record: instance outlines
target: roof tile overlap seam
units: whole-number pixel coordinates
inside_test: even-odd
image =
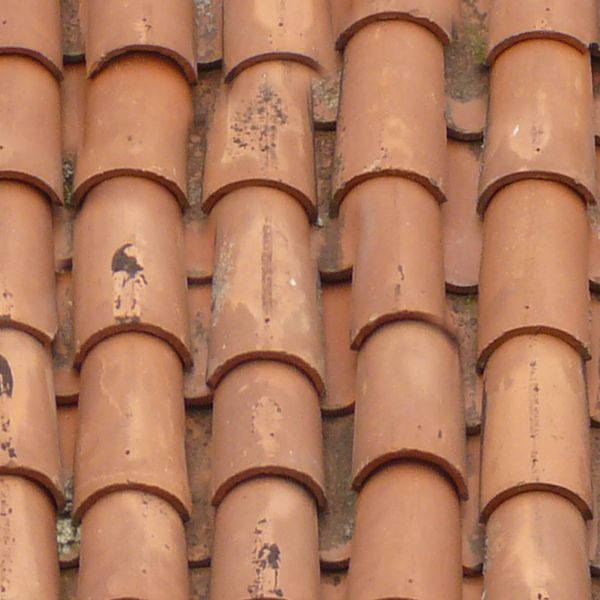
[[[52,203],[62,199],[60,133],[60,80],[62,76],[60,48],[60,17],[57,3],[41,3],[35,7],[11,3],[0,6],[0,80],[3,94],[0,112],[0,210],[2,225],[0,240],[0,428],[0,526],[3,542],[0,551],[0,588],[5,595],[26,600],[43,597],[58,600],[58,556],[56,542],[56,519],[65,502],[57,428],[50,347],[57,330],[53,252]]]
[[[313,82],[335,63],[327,10],[323,2],[287,3],[232,0],[224,3],[224,60],[226,83],[217,104],[208,133],[203,205],[214,225],[215,234],[212,314],[208,339],[207,383],[214,388],[213,423],[213,502],[216,507],[211,574],[211,597],[223,600],[245,597],[317,598],[320,586],[317,507],[326,505],[320,409],[324,385],[324,352],[318,298],[318,271],[312,252],[310,221],[316,217],[316,187],[311,106]]]
[[[80,565],[77,595],[88,598],[157,596],[183,600],[189,597],[184,520],[189,519],[192,503],[186,468],[183,372],[192,362],[181,209],[187,200],[187,138],[192,116],[190,84],[196,80],[193,2],[130,2],[125,6],[91,0],[83,5],[82,19],[87,55],[87,74],[82,143],[70,142],[76,158],[72,203],[78,208],[73,232],[74,362],[80,369],[79,420],[75,453],[73,517],[81,523]]]
[[[588,226],[584,201],[595,202],[596,192],[591,68],[587,48],[597,20],[593,1],[548,3],[542,0],[530,3],[493,2],[491,11],[488,61],[491,65],[489,112],[480,188],[480,209],[484,214],[479,313],[479,366],[484,372],[485,399],[481,465],[481,509],[487,532],[484,590],[487,599],[524,596],[589,598],[591,594],[587,550],[586,519],[591,517],[592,501],[588,415],[583,360],[589,358],[588,303]]]

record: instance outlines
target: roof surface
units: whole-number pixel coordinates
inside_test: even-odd
[[[599,494],[600,460],[600,346],[600,220],[596,172],[600,134],[598,5],[592,0],[106,0],[0,0],[0,600],[583,600],[600,599]]]

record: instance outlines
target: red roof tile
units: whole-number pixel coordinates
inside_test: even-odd
[[[88,0],[85,4],[85,13],[86,63],[88,76],[94,76],[110,61],[127,53],[134,52],[147,52],[162,55],[174,61],[182,70],[188,80],[192,83],[196,81],[196,66],[194,53],[193,16],[193,4],[187,0],[172,0],[167,4],[158,0],[131,0],[124,4],[113,0]]]
[[[0,180],[0,212],[2,224],[2,232],[0,236],[0,327],[13,327],[25,331],[38,339],[47,346],[56,333],[57,327],[53,255],[52,211],[47,199],[38,189],[22,183]]]
[[[181,363],[169,345],[153,336],[136,333],[113,335],[94,346],[86,358],[81,370],[80,419],[75,467],[75,487],[74,512],[78,519],[97,502],[99,498],[119,489],[137,489],[163,497],[170,502],[184,518],[190,517],[191,501],[186,469],[184,443],[184,410],[182,397],[183,379]]]
[[[63,194],[62,174],[60,159],[61,129],[60,120],[60,98],[59,85],[54,76],[38,62],[28,57],[0,54],[0,87],[3,91],[2,110],[0,114],[0,179],[9,179],[22,181],[36,187],[54,201],[61,201]]]
[[[426,323],[408,321],[384,326],[371,336],[359,354],[357,374],[357,402],[353,456],[354,486],[358,489],[377,467],[393,460],[410,459],[432,463],[440,467],[454,483],[460,495],[466,499],[467,493],[465,459],[464,404],[460,392],[460,375],[456,344],[442,331]]]
[[[598,398],[600,254],[597,191],[598,65],[590,65],[590,51],[598,53],[598,6],[591,0],[345,0],[286,2],[277,0],[61,1],[62,32],[57,3],[29,0],[0,7],[0,456],[0,596],[5,600],[184,600],[376,600],[395,598],[418,600],[589,600],[600,568],[598,533],[600,446]]]
[[[233,488],[216,510],[214,550],[211,566],[211,597],[221,600],[237,600],[241,598],[280,598],[285,600],[317,598],[319,593],[317,517],[312,495],[301,486],[288,479],[279,477],[260,477],[245,482]]]
[[[496,350],[489,362],[485,375],[485,426],[483,434],[481,489],[481,503],[483,515],[488,517],[501,502],[516,494],[533,490],[550,490],[571,500],[587,519],[591,516],[592,500],[589,447],[587,438],[588,414],[581,357],[568,345],[550,335],[517,336]]]
[[[369,600],[377,598],[461,598],[462,582],[459,502],[453,485],[438,471],[415,462],[387,465],[371,477],[358,497],[356,509],[356,523],[348,585],[348,600]]]
[[[122,175],[132,175],[157,181],[169,190],[183,206],[186,201],[186,141],[191,118],[191,94],[188,84],[180,75],[179,69],[169,61],[156,56],[136,53],[124,56],[112,62],[88,83],[86,92],[85,133],[75,177],[74,203],[79,203],[91,188],[101,182]]]
[[[21,2],[5,2],[0,8],[0,55],[21,55],[30,57],[41,63],[59,80],[62,76],[62,54],[60,44],[60,6],[58,2],[49,2],[41,0],[25,0]]]
[[[362,181],[384,175],[396,175],[415,180],[440,201],[444,201],[443,181],[445,165],[445,134],[443,76],[443,48],[437,39],[426,29],[408,21],[394,20],[369,25],[353,36],[346,50],[337,136],[336,158],[334,176],[334,210],[338,207],[350,189]],[[376,63],[381,63],[381,68],[373,68]]]
[[[74,308],[76,363],[80,364],[89,350],[101,340],[113,334],[128,331],[139,331],[152,333],[170,343],[180,356],[185,365],[191,365],[191,349],[184,267],[183,229],[180,211],[174,198],[165,188],[148,179],[136,177],[115,177],[98,185],[91,190],[77,216],[74,235]]]
[[[173,600],[188,600],[188,587],[184,529],[178,514],[167,502],[153,495],[138,491],[127,490],[115,492],[99,499],[83,517],[81,555],[77,591],[77,596],[89,600],[103,600],[107,598],[169,598]]]

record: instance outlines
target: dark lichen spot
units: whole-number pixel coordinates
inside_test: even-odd
[[[4,356],[0,355],[0,396],[5,395],[9,397],[12,397],[14,386],[13,374],[8,361]]]

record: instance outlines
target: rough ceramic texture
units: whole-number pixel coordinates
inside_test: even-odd
[[[480,520],[480,484],[481,464],[480,457],[481,449],[480,436],[474,435],[467,438],[467,470],[469,499],[462,503],[462,555],[463,573],[471,575],[476,575],[482,571],[485,558],[485,529]]]
[[[217,510],[216,516],[214,549],[211,567],[211,596],[220,600],[238,600],[242,598],[275,598],[285,600],[313,600],[319,596],[319,585],[318,541],[316,507],[312,495],[301,486],[284,478],[259,477],[236,486],[226,497]]]
[[[480,186],[480,210],[484,211],[493,196],[498,190],[512,182],[524,179],[548,179],[561,182],[571,187],[585,199],[593,203],[597,192],[595,170],[592,85],[589,55],[563,43],[551,40],[529,40],[513,46],[498,57],[491,72],[488,124]]]
[[[184,396],[188,405],[202,405],[209,404],[212,400],[212,391],[208,386],[206,379],[206,373],[208,357],[208,338],[210,330],[211,304],[211,285],[197,285],[188,287],[188,304],[190,321],[193,365],[191,369],[186,371],[184,378]]]
[[[477,211],[477,190],[480,168],[480,152],[478,144],[452,141],[448,143],[447,189],[448,201],[441,206],[442,213],[445,274],[446,287],[454,293],[472,293],[477,291],[482,248],[482,223]]]
[[[357,399],[355,413],[355,433],[353,451],[354,488],[360,488],[367,477],[383,464],[400,459],[410,459],[432,463],[444,470],[463,497],[467,496],[465,452],[464,405],[462,400],[457,346],[444,332],[428,324],[411,321],[385,325],[371,336],[359,354],[357,374]]]
[[[597,38],[597,9],[594,0],[530,0],[526,2],[519,0],[506,0],[502,2],[492,2],[489,20],[488,51],[487,61],[491,65],[503,51],[524,40],[536,38],[551,39],[572,45],[580,52],[585,53],[589,44]]]
[[[0,236],[0,328],[13,327],[28,332],[46,345],[50,343],[57,331],[57,319],[54,282],[52,212],[49,202],[39,190],[19,182],[0,180],[0,210],[2,229]]]
[[[86,96],[84,141],[76,170],[73,201],[78,204],[94,185],[118,175],[133,175],[158,181],[170,191],[183,206],[186,202],[187,186],[187,138],[192,116],[191,88],[171,61],[152,55],[136,54],[122,57],[110,64],[89,82]]]
[[[85,93],[86,85],[86,76],[85,63],[65,64],[64,71],[64,79],[61,86],[62,132],[62,138],[63,158],[74,160],[80,149],[82,142],[84,126]]]
[[[389,322],[408,319],[423,320],[443,328],[446,324],[446,309],[444,291],[444,274],[441,214],[438,202],[419,184],[401,178],[381,177],[365,182],[351,191],[345,202],[356,204],[358,227],[355,265],[352,278],[351,340],[353,349],[359,349],[366,339],[382,325]]]
[[[45,488],[60,508],[64,502],[62,476],[60,462],[50,352],[32,337],[25,333],[11,329],[2,329],[0,333],[0,474],[14,474],[30,478]]]
[[[347,413],[353,409],[355,400],[356,354],[350,348],[349,336],[351,313],[351,286],[348,282],[344,283],[323,285],[322,294],[322,310],[325,345],[326,379],[326,388],[321,409],[326,413],[331,414]]]
[[[268,61],[246,69],[231,85],[224,87],[218,99],[208,133],[203,185],[203,208],[208,212],[228,192],[245,186],[262,185],[284,190],[296,198],[313,219],[316,215],[316,200],[314,154],[312,135],[312,124],[309,113],[310,91],[309,69],[301,65],[280,61]]]
[[[190,83],[196,82],[196,68],[194,52],[194,7],[193,0],[171,0],[167,3],[156,0],[131,0],[125,3],[115,0],[90,0],[85,3],[84,13],[86,26],[86,61],[88,76],[94,76],[110,61],[124,54],[132,52],[146,52],[162,55],[174,61],[181,69]]]
[[[486,517],[507,497],[531,490],[549,490],[566,497],[573,502],[587,519],[591,517],[592,497],[588,435],[588,414],[582,361],[578,353],[562,341],[547,335],[519,336],[508,341],[494,353],[488,364],[485,374],[486,407],[483,433],[481,499],[482,514]]]
[[[21,477],[0,476],[0,530],[2,534],[0,538],[0,590],[5,600],[59,600],[59,578],[58,559],[56,547],[56,517],[51,500],[39,486]]]
[[[334,570],[347,569],[351,556],[351,541],[354,527],[355,503],[356,493],[351,489],[352,471],[352,449],[354,414],[340,415],[327,415],[323,420],[323,436],[327,506],[319,512],[319,524],[320,558],[322,570]]]
[[[89,194],[77,217],[74,236],[74,312],[76,355],[76,363],[80,364],[88,351],[101,340],[117,332],[138,331],[150,333],[170,343],[180,356],[186,367],[191,365],[191,348],[184,263],[183,229],[180,212],[174,197],[163,187],[146,179],[130,177],[118,177],[96,186]]]
[[[585,523],[576,507],[569,501],[555,494],[544,492],[535,492],[520,495],[508,500],[496,509],[487,525],[487,563],[484,581],[485,600],[504,600],[508,598],[548,598],[553,599],[590,598],[590,580],[587,556]]]
[[[242,362],[259,358],[270,358],[293,364],[306,373],[319,392],[323,391],[323,354],[320,321],[317,304],[317,277],[316,264],[310,252],[309,224],[302,208],[296,200],[283,192],[269,188],[249,187],[230,193],[220,201],[214,212],[217,227],[215,250],[216,269],[213,284],[213,302],[212,323],[209,340],[208,383],[215,387],[226,373]]]
[[[2,110],[0,114],[0,179],[16,179],[37,187],[52,200],[58,202],[62,200],[63,188],[61,164],[61,130],[60,93],[59,84],[51,73],[38,62],[28,57],[13,55],[0,55],[0,88],[2,92]]]
[[[406,20],[419,25],[431,31],[443,43],[449,42],[452,31],[452,19],[455,15],[456,5],[454,0],[334,0],[335,9],[337,13],[337,46],[342,49],[355,33],[370,23],[382,20]]]
[[[430,32],[416,24],[404,21],[390,21],[372,25],[362,30],[353,37],[344,54],[344,73],[338,126],[334,181],[334,212],[338,208],[348,191],[363,180],[384,175],[397,175],[417,181],[439,201],[444,201],[443,182],[445,162],[446,126],[444,116],[445,99],[443,69],[443,47]]]
[[[82,538],[77,597],[83,600],[109,600],[125,598],[135,600],[188,600],[189,596],[184,529],[178,514],[167,502],[152,495],[136,491],[119,491],[98,500],[85,516],[82,525]]]
[[[348,600],[373,600],[386,598],[411,598],[461,600],[462,586],[459,501],[451,483],[442,475],[427,466],[409,462],[385,467],[370,478],[358,498],[356,510],[356,522],[348,584]]]
[[[214,508],[211,503],[212,477],[212,460],[213,456],[212,443],[212,410],[208,407],[191,408],[186,411],[186,456],[192,501],[192,511],[190,519],[186,524],[187,553],[190,566],[204,566],[210,564],[212,552],[214,513]]]
[[[323,72],[331,70],[335,63],[332,34],[327,3],[317,0],[305,0],[301,2],[282,2],[278,0],[229,0],[224,3],[223,23],[224,27],[224,68],[226,80],[231,80],[250,65],[269,60],[288,60],[300,62]],[[245,31],[245,35],[240,35],[240,31]]]
[[[281,475],[306,486],[321,505],[325,504],[322,440],[319,399],[309,379],[294,367],[273,361],[252,361],[241,365],[226,376],[216,389],[213,413],[213,504],[219,504],[233,486],[252,477],[263,475]]]
[[[165,342],[144,334],[132,333],[113,336],[94,347],[86,359],[81,371],[80,422],[76,456],[74,512],[78,520],[101,497],[116,489],[137,489],[158,495],[170,502],[183,518],[188,518],[191,510],[191,499],[187,476],[184,441],[184,411],[182,366],[175,353]]]
[[[18,2],[4,2],[0,8],[0,54],[18,54],[30,57],[38,61],[43,65],[59,80],[62,75],[61,24],[60,3],[41,0],[25,0]]]
[[[484,223],[484,247],[480,276],[479,329],[478,333],[479,365],[481,369],[497,347],[512,337],[525,333],[548,333],[563,340],[577,349],[584,358],[589,357],[588,292],[587,258],[588,254],[588,227],[584,203],[574,192],[561,184],[531,180],[518,182],[502,189],[496,196],[486,212]]]
[[[54,373],[54,391],[58,403],[73,403],[77,401],[79,390],[79,374],[74,365],[74,356],[75,352],[74,343],[72,274],[70,270],[56,274],[56,300],[59,324],[57,333],[52,345],[52,350]]]
[[[586,364],[586,376],[589,411],[591,419],[594,424],[600,423],[600,300],[597,296],[593,295],[590,300],[591,334],[591,358]]]

